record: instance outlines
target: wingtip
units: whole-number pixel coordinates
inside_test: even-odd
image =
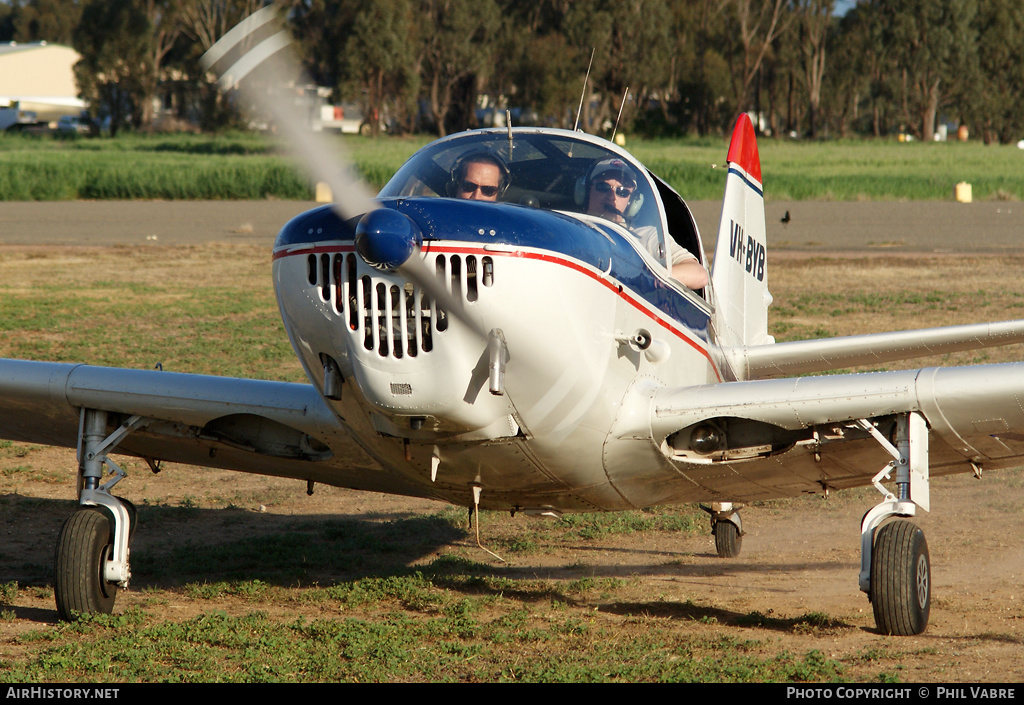
[[[747,113],[741,113],[736,123],[731,140],[727,159],[731,163],[738,165],[746,172],[749,177],[756,179],[757,183],[762,183],[761,169],[756,139],[752,123]]]

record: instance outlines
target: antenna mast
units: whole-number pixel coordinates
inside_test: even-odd
[[[577,131],[581,115],[583,103],[586,95],[587,86],[591,70],[596,47],[592,48],[592,53],[585,78],[579,106],[576,119],[574,126],[573,131]]]
[[[617,129],[621,116],[628,94],[629,87],[627,86],[624,93],[620,107],[613,130],[610,141],[614,141],[615,136]]]

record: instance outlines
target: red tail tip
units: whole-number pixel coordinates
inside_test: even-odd
[[[746,113],[742,113],[737,120],[732,136],[727,159],[742,168],[748,175],[759,183],[762,183],[761,169],[758,150],[753,126],[749,117]]]

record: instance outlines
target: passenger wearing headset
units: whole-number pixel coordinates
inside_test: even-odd
[[[508,186],[508,170],[501,159],[487,152],[480,151],[468,154],[459,159],[452,170],[450,190],[452,196],[465,200],[496,201]]]
[[[637,182],[630,167],[621,159],[613,158],[598,162],[591,170],[586,182],[586,213],[607,219],[625,227],[639,239],[652,255],[660,257],[661,240],[653,227],[629,228],[629,222],[639,211],[643,203],[643,194],[637,193]],[[700,289],[706,286],[709,278],[707,272],[694,255],[677,244],[672,238],[667,237],[670,250],[671,277],[691,289]]]

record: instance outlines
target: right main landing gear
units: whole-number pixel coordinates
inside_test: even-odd
[[[80,613],[112,613],[118,585],[105,579],[105,568],[107,561],[112,559],[114,540],[110,521],[103,511],[92,508],[84,508],[78,510],[65,521],[59,536],[56,550],[54,568],[54,590],[59,619],[67,621],[75,619]]]
[[[66,520],[58,538],[54,562],[54,594],[59,617],[63,620],[72,620],[83,614],[112,612],[118,588],[126,588],[130,577],[128,558],[130,540],[135,528],[136,511],[133,505],[110,494],[110,489],[126,475],[107,455],[130,432],[146,423],[145,419],[136,416],[123,423],[112,433],[107,436],[107,412],[83,409],[80,423],[78,497],[80,508]],[[104,464],[109,466],[114,477],[101,486]]]

